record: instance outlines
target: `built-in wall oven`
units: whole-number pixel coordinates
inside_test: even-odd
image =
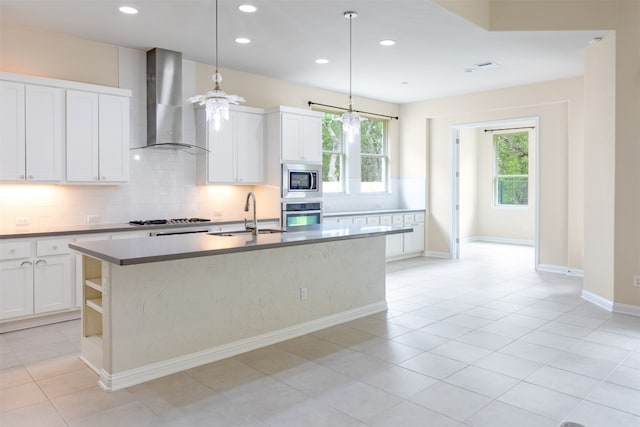
[[[282,163],[282,177],[281,196],[283,200],[292,199],[322,199],[322,164],[318,163]]]
[[[322,223],[322,201],[305,201],[296,202],[288,201],[282,201],[282,229],[291,231],[295,227],[318,224]]]

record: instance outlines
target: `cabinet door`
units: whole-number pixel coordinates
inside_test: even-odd
[[[281,137],[282,151],[282,161],[299,161],[303,160],[301,150],[302,120],[302,116],[294,114],[282,113],[281,121],[282,131]]]
[[[386,257],[389,257],[403,254],[404,238],[403,234],[393,234],[386,236]]]
[[[15,262],[4,262],[0,263],[0,319],[4,319],[33,314],[33,269],[31,261],[19,261]]]
[[[93,182],[99,180],[98,163],[99,156],[98,143],[98,134],[99,112],[98,94],[87,92],[67,90],[66,95],[66,173],[67,181],[74,182]]]
[[[407,253],[421,252],[424,251],[424,223],[414,223],[410,225],[414,230],[410,233],[405,233],[404,238],[404,252]]]
[[[25,85],[18,83],[0,81],[0,181],[20,181],[25,180]]]
[[[234,151],[233,124],[235,120],[235,114],[231,113],[228,121],[223,124],[217,132],[214,128],[213,123],[207,123],[208,133],[208,145],[209,153],[207,153],[207,181],[211,183],[231,183],[236,181],[236,164]]]
[[[302,147],[302,156],[304,161],[311,162],[322,162],[322,123],[321,118],[311,117],[303,117],[303,122],[301,139]]]
[[[70,256],[58,256],[56,257],[42,257],[34,261],[33,273],[34,303],[34,313],[40,313],[71,308]]]
[[[244,183],[259,183],[264,181],[264,159],[263,155],[264,139],[264,123],[263,116],[258,114],[241,112],[236,112],[233,118],[235,122],[234,125],[237,163],[237,181]]]
[[[63,113],[64,109],[63,90],[58,88],[33,85],[26,85],[26,116],[25,120],[26,126],[25,134],[26,142],[26,176],[28,181],[47,181],[54,182],[63,180],[63,144],[64,128]]]
[[[126,182],[129,178],[129,98],[121,96],[107,95],[99,94],[99,173],[100,181],[111,182]]]

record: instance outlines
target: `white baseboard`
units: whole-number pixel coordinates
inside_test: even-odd
[[[612,311],[614,306],[613,302],[607,299],[589,291],[583,289],[581,295],[582,298],[608,311]]]
[[[8,320],[0,323],[0,334],[2,333],[41,326],[61,322],[78,319],[81,317],[79,308],[72,310],[44,315],[14,320]]]
[[[182,356],[117,373],[112,375],[101,369],[99,383],[102,388],[108,391],[114,391],[206,364],[220,360],[303,335],[386,310],[387,306],[386,300],[338,313],[246,339],[241,340]]]
[[[579,277],[584,277],[584,270],[571,268],[564,266],[560,266],[544,264],[539,264],[536,268],[538,271],[542,271],[555,273],[564,274],[568,276]]]
[[[640,317],[640,306],[624,304],[617,303],[613,303],[613,312],[623,314],[631,315],[635,316]]]
[[[531,246],[535,246],[535,240],[520,239],[506,238],[502,237],[482,236],[470,236],[462,239],[462,243],[477,242],[495,243],[504,244],[518,245]]]
[[[437,258],[450,259],[452,255],[448,252],[427,251],[426,252],[425,250],[424,255],[424,256]]]

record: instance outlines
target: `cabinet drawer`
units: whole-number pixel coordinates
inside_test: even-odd
[[[395,225],[402,225],[403,223],[403,216],[398,214],[399,215],[392,215],[392,224]]]
[[[367,223],[366,218],[367,217],[354,217],[353,219],[353,223],[355,224],[364,225]]]
[[[376,216],[370,216],[366,218],[367,221],[367,225],[379,225],[380,223],[380,217]]]
[[[43,256],[52,255],[67,254],[71,252],[68,246],[71,239],[65,238],[63,239],[56,239],[38,240],[36,243],[36,256]]]
[[[392,219],[390,215],[384,215],[380,217],[380,225],[392,225]]]
[[[415,222],[418,223],[423,223],[425,218],[425,214],[423,213],[416,213],[415,216]]]
[[[414,221],[414,215],[412,214],[404,214],[403,219],[404,217],[403,222],[406,224],[412,224]]]
[[[20,242],[14,242],[0,243],[0,260],[7,260],[23,258],[27,258],[31,256],[31,243],[27,241]]]

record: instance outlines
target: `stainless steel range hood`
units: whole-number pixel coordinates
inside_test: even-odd
[[[147,51],[147,143],[146,147],[183,149],[188,148],[202,148],[197,146],[185,143],[183,139],[182,118],[182,105],[183,101],[182,90],[182,53],[158,48]]]

